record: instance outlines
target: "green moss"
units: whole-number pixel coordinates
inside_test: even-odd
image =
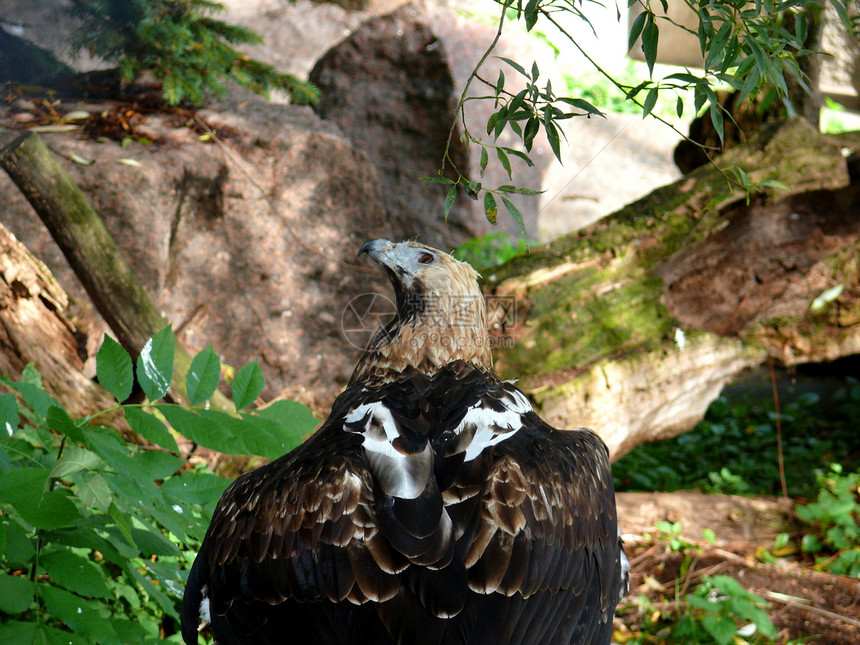
[[[598,360],[647,351],[671,341],[670,332],[677,324],[660,301],[665,285],[651,272],[678,252],[709,237],[726,224],[721,209],[745,196],[740,186],[733,186],[717,168],[709,164],[670,185],[661,188],[587,228],[557,240],[537,252],[518,257],[496,269],[488,280],[500,293],[517,293],[519,333],[513,346],[496,351],[500,372],[519,375],[545,375],[555,371],[585,369]],[[810,126],[799,118],[772,130],[763,129],[756,140],[731,150],[718,159],[721,167],[748,167],[750,181],[777,180],[798,191],[825,175],[837,186],[844,171],[844,162],[836,149],[823,141],[807,141],[815,136]],[[806,161],[819,160],[817,171],[798,176],[796,163],[805,167]],[[848,273],[834,270],[834,275]]]
[[[497,362],[501,372],[523,376],[544,374],[558,370],[586,365],[621,352],[650,349],[666,339],[676,322],[660,302],[663,285],[662,280],[644,271],[634,262],[635,254],[616,260],[603,267],[591,266],[576,270],[529,293],[528,321],[533,327],[512,347],[497,351]]]

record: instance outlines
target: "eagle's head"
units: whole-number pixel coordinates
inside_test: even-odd
[[[376,334],[360,359],[351,379],[353,383],[401,372],[411,367],[428,374],[434,374],[447,365],[459,361],[487,370],[492,369],[492,359],[487,330],[484,298],[477,282],[478,274],[470,265],[434,248],[411,241],[396,243],[381,238],[364,243],[358,255],[366,254],[383,267],[393,285],[396,299],[396,317]]]

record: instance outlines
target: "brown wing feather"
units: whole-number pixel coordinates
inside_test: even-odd
[[[201,555],[209,567],[207,591],[213,613],[224,614],[235,600],[250,601],[249,592],[273,605],[290,598],[326,598],[339,601],[347,597],[360,602],[394,596],[398,587],[392,556],[381,547],[368,549],[367,544],[377,544],[372,478],[357,455],[355,441],[349,435],[323,427],[298,450],[236,480],[227,490],[217,506]]]
[[[613,486],[606,448],[596,435],[587,430],[556,431],[532,413],[524,417],[524,427],[513,437],[495,447],[496,458],[488,474],[488,483],[483,500],[480,521],[466,559],[471,589],[483,593],[497,591],[507,596],[518,593],[527,598],[541,589],[556,592],[568,590],[575,595],[582,593],[586,584],[600,584],[601,608],[606,607],[617,599],[618,585],[612,581],[618,545]],[[598,581],[591,574],[597,574],[605,580]]]

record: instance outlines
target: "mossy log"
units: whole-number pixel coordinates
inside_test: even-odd
[[[771,356],[786,364],[830,360],[860,352],[860,185],[849,176],[849,162],[858,156],[849,136],[836,144],[816,132],[800,118],[761,130],[754,138],[672,184],[660,189],[589,227],[500,267],[487,281],[487,291],[498,297],[516,297],[516,322],[503,330],[514,340],[496,351],[498,369],[503,376],[517,377],[549,421],[561,427],[591,426],[603,436],[615,458],[641,443],[679,434],[693,427],[728,380]],[[761,190],[750,195],[725,179],[737,167]],[[824,290],[842,284],[841,294],[816,312],[809,306]]]
[[[36,133],[27,133],[17,138],[0,152],[0,163],[40,217],[61,250],[95,306],[124,348],[135,357],[141,352],[147,340],[168,324],[148,295],[95,211],[41,138]],[[181,345],[176,345],[174,375],[171,396],[185,401],[185,378],[193,358]],[[232,403],[217,391],[209,404],[218,409],[231,409]]]

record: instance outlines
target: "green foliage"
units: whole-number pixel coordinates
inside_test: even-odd
[[[731,404],[722,396],[711,405],[704,419],[691,431],[675,438],[638,447],[613,464],[616,490],[668,491],[697,488],[710,492],[747,495],[781,495],[777,450],[776,416],[771,403],[748,400]],[[812,498],[817,490],[814,470],[836,460],[856,468],[856,419],[860,417],[860,385],[855,379],[849,379],[828,403],[821,402],[817,393],[807,393],[784,405],[781,414],[784,459],[788,490],[791,496]]]
[[[627,99],[626,92],[618,86],[633,87],[645,74],[646,64],[630,59],[623,70],[613,74],[614,82],[609,80],[606,76],[596,71],[571,75],[565,75],[566,91],[568,95],[581,97],[602,111],[632,114],[642,114],[642,107]],[[677,96],[670,96],[665,93],[655,93],[655,104],[650,113],[667,120],[679,118],[693,109],[692,98],[684,94]],[[681,101],[680,110],[677,104]]]
[[[719,645],[727,645],[732,642],[740,623],[752,624],[758,632],[770,638],[776,637],[776,631],[763,607],[766,603],[762,598],[748,591],[733,578],[724,575],[704,576],[702,583],[693,593],[686,596],[686,602],[691,611],[685,614],[675,627],[673,634],[679,641],[693,640],[693,642],[715,642]]]
[[[506,232],[492,232],[480,237],[473,238],[463,243],[453,251],[453,255],[456,259],[467,262],[480,272],[505,263],[510,260],[529,251],[529,246],[523,238],[513,238]]]
[[[306,104],[317,102],[319,92],[313,85],[294,76],[280,72],[272,66],[253,59],[235,49],[235,45],[257,44],[263,39],[251,30],[213,18],[211,14],[225,10],[221,3],[208,0],[72,0],[70,12],[82,22],[72,37],[72,51],[86,50],[106,60],[118,63],[125,81],[133,81],[141,72],[149,71],[162,83],[164,100],[172,106],[184,101],[200,103],[207,92],[223,93],[226,89],[225,82],[231,80],[259,94],[267,95],[273,91],[285,92],[295,103]]]
[[[18,382],[0,377],[10,391],[0,395],[0,506],[0,643],[107,644],[181,642],[177,632],[179,607],[187,571],[202,540],[216,502],[229,481],[200,466],[189,466],[178,454],[177,438],[182,436],[217,451],[275,458],[292,448],[317,425],[307,408],[290,400],[235,415],[156,402],[165,392],[172,373],[174,338],[168,327],[150,340],[137,362],[136,379],[151,400],[137,405],[119,403],[128,398],[133,385],[132,360],[118,344],[107,337],[97,357],[99,383],[119,401],[117,407],[75,420],[43,389],[38,372],[29,365]],[[216,386],[221,365],[211,347],[194,357],[187,383],[191,399],[203,403]],[[262,375],[256,362],[240,369],[232,383],[236,409],[246,409],[263,389]],[[121,415],[149,446],[131,442],[101,420]]]
[[[828,473],[818,472],[817,477],[820,488],[816,501],[796,508],[797,515],[814,528],[816,532],[803,535],[801,543],[802,550],[817,556],[817,564],[822,568],[838,574],[860,578],[860,513],[860,472],[844,473],[841,465],[833,464]]]
[[[637,600],[637,611],[641,615],[639,631],[627,642],[631,645],[643,645],[656,642],[684,643],[688,645],[727,645],[734,642],[761,643],[773,642],[777,633],[764,608],[767,604],[764,599],[748,591],[733,578],[723,575],[703,576],[701,583],[694,590],[675,603],[673,609],[663,610],[656,609],[645,596]],[[739,635],[743,635],[744,639],[754,638],[750,640],[734,640]]]
[[[664,121],[666,95],[679,119],[689,109],[687,97],[692,96],[692,113],[707,112],[719,138],[723,139],[725,117],[731,118],[718,101],[717,88],[731,88],[739,93],[739,102],[763,92],[767,103],[779,99],[789,105],[789,78],[808,91],[807,83],[798,61],[804,56],[817,54],[805,49],[804,42],[809,31],[809,17],[821,10],[817,0],[769,0],[751,3],[734,0],[684,1],[699,19],[695,30],[674,23],[665,13],[665,0],[659,6],[646,0],[629,0],[628,5],[641,9],[631,26],[629,47],[641,46],[648,72],[633,79],[617,76],[602,68],[565,28],[571,17],[583,21],[593,29],[578,0],[496,0],[501,9],[497,37],[470,75],[458,106],[463,142],[481,147],[481,178],[491,157],[497,157],[504,170],[511,176],[510,157],[516,157],[531,166],[530,152],[541,131],[558,161],[562,161],[563,122],[571,118],[601,116],[593,96],[569,87],[559,96],[534,62],[530,66],[499,56],[506,67],[495,80],[480,76],[480,69],[491,53],[507,21],[519,21],[525,29],[546,42],[545,31],[557,32],[590,61],[599,74],[623,96],[623,101],[616,100],[611,106],[618,110],[622,102]],[[705,64],[701,72],[686,70],[655,79],[654,72],[661,33],[670,24],[697,36]],[[431,180],[449,184],[446,215],[458,188],[475,199],[482,190],[497,195],[513,192],[534,193],[511,185],[489,188],[457,167],[446,149],[438,176]],[[468,100],[492,100],[494,109],[487,122],[486,133],[491,143],[469,131],[464,113]],[[848,0],[828,0],[847,27],[860,34],[860,22],[848,11]],[[522,148],[498,144],[502,133],[510,130]],[[475,79],[487,90],[483,96],[468,96],[468,88]],[[484,208],[489,221],[496,223],[495,200]],[[517,223],[521,218],[502,195],[503,203]],[[749,191],[757,187],[726,175]],[[557,55],[560,50],[558,44],[549,43]],[[541,31],[538,26],[552,28]]]

